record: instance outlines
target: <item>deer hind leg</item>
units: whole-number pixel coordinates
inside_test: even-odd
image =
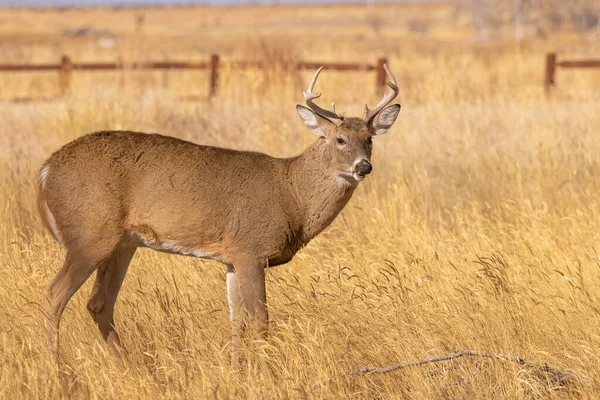
[[[252,339],[265,340],[267,335],[268,325],[268,315],[266,303],[266,293],[264,264],[261,262],[237,262],[235,269],[228,267],[227,281],[228,293],[228,300],[230,311],[230,318],[232,330],[232,367],[236,368],[240,362],[240,344],[246,330],[246,319],[249,318]]]
[[[115,354],[119,354],[121,346],[119,337],[114,327],[114,308],[116,300],[131,260],[136,250],[136,247],[118,247],[98,268],[94,285],[87,306],[88,311],[96,323],[104,339],[110,348]]]
[[[62,314],[66,306],[71,298],[82,285],[98,267],[106,256],[99,254],[94,256],[78,251],[68,250],[65,261],[62,267],[54,278],[44,291],[43,310],[46,320],[48,335],[48,345],[53,352],[56,358],[58,358],[58,344],[59,340],[58,333]]]

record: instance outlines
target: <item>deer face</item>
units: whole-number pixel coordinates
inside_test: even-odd
[[[325,141],[335,170],[336,178],[341,178],[341,182],[356,183],[360,182],[373,170],[370,162],[372,150],[372,136],[383,134],[394,124],[400,110],[400,105],[396,104],[385,108],[398,94],[398,88],[394,77],[386,64],[384,67],[390,78],[388,85],[394,91],[386,93],[380,103],[371,111],[366,105],[363,118],[343,117],[335,112],[335,107],[333,103],[331,111],[325,110],[316,105],[312,100],[319,97],[322,93],[313,93],[312,90],[322,67],[316,73],[304,96],[310,109],[301,105],[296,106],[298,112],[305,125],[315,134]]]
[[[326,139],[331,150],[333,160],[337,170],[337,176],[351,181],[353,179],[357,182],[361,181],[372,171],[372,167],[370,163],[372,148],[372,136],[363,120],[359,118],[346,118],[337,129],[333,129],[331,133]]]

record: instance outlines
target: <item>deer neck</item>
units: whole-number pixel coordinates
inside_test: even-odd
[[[301,239],[306,244],[330,224],[349,201],[357,185],[353,183],[349,183],[342,178],[336,177],[333,158],[327,146],[323,140],[318,140],[301,155],[290,160],[290,173],[292,192],[300,211],[300,224],[302,228]]]

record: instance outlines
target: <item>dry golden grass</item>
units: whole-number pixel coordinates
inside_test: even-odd
[[[57,369],[45,347],[45,328],[39,306],[42,291],[62,264],[64,252],[45,232],[34,208],[37,170],[49,153],[85,132],[106,129],[126,129],[161,132],[201,143],[262,151],[280,157],[298,154],[313,139],[293,110],[310,73],[290,77],[277,70],[237,72],[224,69],[220,95],[210,101],[180,101],[178,95],[204,96],[207,87],[205,73],[172,73],[75,74],[71,95],[52,101],[1,104],[0,117],[0,398],[485,398],[598,398],[600,394],[600,135],[600,73],[559,71],[557,93],[546,99],[541,88],[544,52],[552,48],[573,56],[597,55],[598,42],[568,31],[514,45],[504,29],[492,42],[477,40],[463,8],[437,5],[385,5],[367,14],[363,6],[218,8],[64,11],[1,10],[2,54],[2,62],[54,61],[64,52],[82,60],[145,59],[204,59],[214,50],[229,58],[358,60],[387,55],[400,83],[403,108],[395,128],[375,141],[374,170],[333,225],[301,251],[291,263],[267,271],[271,336],[266,351],[270,372],[251,364],[245,374],[232,374],[229,368],[229,335],[223,266],[213,262],[138,250],[117,302],[116,321],[128,355],[122,367],[108,353],[85,308],[90,282],[75,295],[64,314],[61,329],[61,366]],[[339,372],[367,365],[385,365],[461,349],[472,349],[516,355],[553,366],[575,377],[566,387],[558,387],[542,373],[511,363],[487,359],[466,359],[406,369],[384,375],[339,377]],[[338,109],[358,115],[365,101],[378,101],[373,74],[324,72],[319,83],[324,104],[335,99]],[[53,74],[0,75],[1,96],[46,96],[57,90]],[[111,49],[98,48],[96,36],[65,37],[62,30],[84,25],[112,31],[118,43]],[[141,33],[135,34],[135,15],[146,15]],[[413,19],[420,18],[431,26],[424,34]]]

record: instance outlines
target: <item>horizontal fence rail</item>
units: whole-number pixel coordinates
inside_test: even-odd
[[[550,92],[551,87],[556,86],[555,75],[556,77],[556,70],[558,67],[565,68],[600,68],[600,59],[596,60],[573,60],[557,61],[557,57],[555,53],[550,53],[546,55],[545,75],[544,84],[546,90],[546,94]]]
[[[0,64],[0,72],[54,71],[59,71],[59,83],[62,94],[68,93],[73,71],[91,71],[130,70],[159,70],[182,69],[209,69],[209,98],[217,94],[219,75],[219,69],[221,65],[227,65],[233,68],[264,68],[265,64],[261,61],[246,61],[242,60],[222,62],[218,54],[212,54],[208,62],[171,62],[167,61],[161,62],[95,62],[81,63],[73,62],[69,56],[62,56],[60,63],[52,64]],[[305,69],[316,69],[322,66],[328,69],[343,71],[377,71],[376,82],[377,87],[386,86],[386,75],[383,65],[388,61],[384,58],[379,58],[375,64],[363,63],[337,63],[325,62],[321,63],[304,61],[284,62],[280,64],[285,68],[298,70]]]

